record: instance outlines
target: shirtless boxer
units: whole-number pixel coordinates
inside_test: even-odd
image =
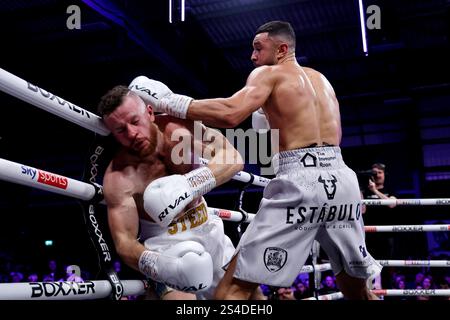
[[[139,97],[124,86],[117,86],[102,97],[98,110],[108,128],[122,147],[110,163],[105,173],[103,184],[108,213],[108,221],[116,250],[125,263],[157,283],[156,290],[159,296],[163,296],[170,287],[180,291],[171,294],[172,298],[189,299],[189,295],[183,295],[181,291],[196,293],[198,298],[212,299],[216,287],[224,272],[222,266],[233,256],[234,248],[230,239],[224,234],[223,223],[219,216],[208,216],[206,204],[202,195],[229,180],[243,168],[242,159],[239,154],[218,131],[207,128],[191,121],[178,119],[167,115],[154,115],[151,106],[145,104]],[[193,154],[203,155],[206,147],[206,154],[213,154],[207,167],[199,167],[193,164]],[[207,141],[193,140],[194,124],[202,132]],[[180,155],[172,153],[179,145],[180,141],[191,141]],[[181,161],[177,156],[187,157],[187,161]]]
[[[271,21],[259,27],[253,41],[253,52],[251,58],[256,67],[248,77],[246,86],[228,98],[196,100],[186,96],[172,93],[163,83],[143,77],[137,77],[129,86],[157,110],[182,118],[200,120],[209,125],[219,127],[235,127],[253,113],[253,123],[263,127],[266,115],[270,128],[279,130],[280,152],[273,159],[276,176],[265,189],[258,213],[243,235],[216,294],[218,299],[247,299],[259,283],[286,288],[292,284],[306,260],[314,239],[318,240],[328,255],[340,289],[347,299],[377,299],[368,289],[366,280],[373,277],[381,271],[381,267],[367,251],[361,212],[361,199],[356,175],[343,161],[339,145],[341,141],[341,128],[339,106],[332,86],[323,75],[312,69],[299,66],[295,56],[295,34],[289,23],[280,21]]]

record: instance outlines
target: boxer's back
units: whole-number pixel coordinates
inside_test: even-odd
[[[341,129],[339,106],[333,88],[324,76],[313,69],[300,67],[296,62],[288,62],[271,67],[276,80],[271,95],[264,105],[264,109],[268,117],[271,127],[279,129],[280,139],[280,151],[289,150],[309,146],[314,144],[321,145],[327,144],[340,145]]]

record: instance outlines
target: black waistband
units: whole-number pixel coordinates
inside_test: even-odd
[[[336,145],[325,143],[327,142],[323,142],[323,144],[319,147],[335,147]],[[314,143],[312,144],[301,148],[312,148],[320,146],[316,143]]]

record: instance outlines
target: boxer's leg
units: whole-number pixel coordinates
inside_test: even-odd
[[[370,292],[367,286],[367,282],[365,279],[357,278],[350,276],[343,270],[338,274],[336,276],[336,281],[339,288],[347,299],[356,300],[380,300],[377,296]]]
[[[228,266],[228,268],[218,286],[216,291],[215,298],[218,300],[248,300],[254,293],[257,288],[259,284],[248,282],[243,280],[237,279],[233,277],[236,266],[237,261],[238,253],[233,258]]]

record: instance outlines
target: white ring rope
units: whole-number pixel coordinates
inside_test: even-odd
[[[271,179],[266,178],[253,174],[248,173],[244,171],[240,171],[231,179],[245,183],[249,183],[253,177],[252,185],[263,187],[267,186]],[[208,160],[203,158],[200,158],[200,163],[204,165],[208,165]]]
[[[72,282],[42,282],[20,283],[0,283],[0,300],[85,300],[107,298],[112,292],[112,288],[109,280],[100,280],[98,281]],[[123,287],[123,296],[142,295],[146,293],[147,283],[142,280],[121,280]]]
[[[321,295],[316,298],[315,297],[311,297],[302,299],[303,300],[336,300],[343,299],[344,297],[344,295],[340,292],[336,292],[334,293],[323,295]]]
[[[108,280],[102,280],[98,281],[72,282],[42,282],[20,283],[0,283],[0,300],[76,300],[99,299],[108,297],[111,293],[111,286]],[[446,289],[407,289],[401,290],[394,289],[390,290],[372,290],[376,295],[389,296],[418,296],[422,295],[427,296],[431,295],[436,296],[450,296],[450,290]],[[404,266],[417,267],[421,266],[440,267],[450,266],[450,261],[446,260],[438,261],[388,260],[378,260],[384,266]],[[121,280],[124,289],[123,296],[138,295],[144,295],[147,287],[146,282],[142,280]],[[315,271],[324,271],[331,270],[331,263],[317,264],[314,269],[312,265],[306,265],[302,267],[300,273],[311,273]],[[317,300],[334,300],[343,298],[342,293],[338,292],[330,294],[319,296]],[[316,300],[316,298],[312,297],[302,300]]]
[[[103,123],[102,119],[98,116],[63,99],[4,70],[5,69],[0,68],[0,90],[33,105],[74,123],[80,126],[105,136],[109,134],[110,132]]]
[[[373,206],[388,206],[392,205],[403,206],[417,206],[440,205],[450,205],[450,198],[431,198],[427,199],[372,199],[362,199],[363,204]]]
[[[375,290],[371,290],[371,292],[378,296],[450,296],[450,289],[379,289]],[[344,298],[342,292],[336,292],[334,293],[318,296],[317,299],[314,297],[310,297],[301,300],[338,300]]]
[[[389,267],[446,267],[450,267],[450,260],[377,260],[382,266]],[[330,263],[325,263],[323,264],[318,264],[314,266],[310,265],[306,265],[302,267],[299,273],[311,273],[317,271],[321,272],[325,271],[332,270]]]
[[[89,200],[93,198],[95,194],[95,189],[93,185],[63,176],[24,165],[3,159],[0,158],[0,179],[7,181],[48,191],[73,197],[82,200]]]
[[[299,273],[305,274],[306,273],[312,273],[317,271],[321,272],[325,271],[332,270],[331,265],[330,263],[326,263],[322,264],[316,264],[315,266],[309,265],[304,265],[301,269]]]
[[[404,225],[382,226],[365,226],[365,232],[443,232],[450,231],[450,224],[438,224],[436,225]],[[242,218],[242,214],[238,211],[211,207],[208,207],[208,213],[218,216],[224,220],[229,221],[239,222]],[[254,213],[247,213],[248,215],[246,222],[250,222],[254,219],[255,215]]]
[[[436,225],[404,225],[382,226],[365,226],[365,232],[433,232],[450,231],[450,225],[446,224],[438,224]],[[239,222],[242,218],[242,214],[238,211],[231,210],[211,207],[208,207],[208,213],[218,216],[224,220],[229,221]],[[252,213],[247,213],[248,217],[246,221],[251,222],[254,218],[256,214]]]
[[[365,232],[433,232],[450,231],[450,225],[446,224],[438,224],[436,225],[406,225],[384,226],[365,226]]]
[[[450,267],[450,260],[378,260],[378,261],[382,266],[397,267]]]
[[[215,215],[226,221],[230,221],[237,222],[241,221],[243,216],[241,212],[237,211],[218,208],[210,207],[208,207],[208,214],[211,215]],[[252,213],[248,213],[247,220],[246,218],[245,222],[251,222],[255,216],[256,215]]]
[[[0,158],[0,179],[7,181],[48,191],[73,197],[77,199],[86,200],[91,200],[95,194],[95,189],[93,185],[63,176]],[[401,225],[397,226],[365,226],[366,232],[416,232],[439,231],[450,231],[450,225]],[[237,222],[242,221],[242,212],[210,207],[209,206],[208,213],[218,216],[224,220]],[[251,222],[256,215],[253,213],[249,213],[246,222]]]
[[[372,290],[372,293],[379,296],[450,296],[450,289],[375,289],[377,290]]]

